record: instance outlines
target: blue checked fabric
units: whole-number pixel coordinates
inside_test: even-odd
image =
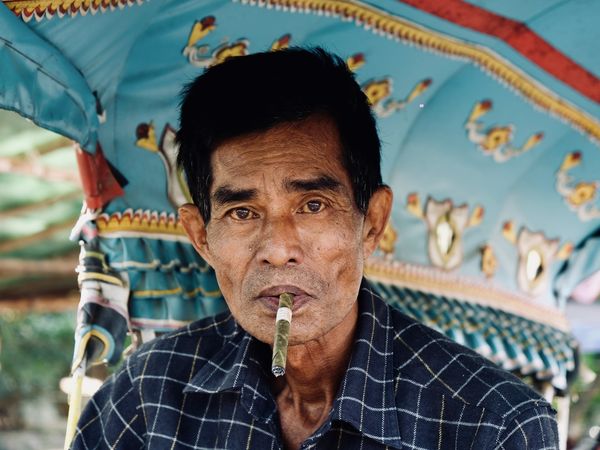
[[[350,362],[327,420],[303,445],[302,449],[441,449],[467,450],[496,449],[559,449],[554,412],[548,404],[519,380],[473,352],[390,307],[363,281],[359,296],[359,321]],[[283,449],[283,443],[275,401],[270,390],[270,349],[246,333],[228,313],[199,321],[147,344],[128,359],[121,370],[108,380],[87,405],[80,420],[72,449]]]

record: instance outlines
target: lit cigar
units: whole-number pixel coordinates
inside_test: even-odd
[[[274,340],[272,362],[272,372],[276,377],[284,375],[285,373],[290,326],[292,317],[292,309],[294,296],[288,293],[284,293],[279,296],[279,304],[276,319]]]

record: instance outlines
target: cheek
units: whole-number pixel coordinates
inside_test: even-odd
[[[361,234],[355,223],[351,226],[347,223],[336,223],[334,222],[330,228],[321,230],[317,233],[312,233],[305,248],[310,250],[306,256],[310,259],[321,262],[325,266],[325,270],[332,269],[342,276],[345,272],[352,271],[358,265],[362,265],[362,250]]]
[[[235,264],[236,260],[243,259],[248,252],[249,244],[249,240],[238,233],[234,233],[226,226],[220,223],[214,225],[207,230],[207,240],[210,252],[215,264],[225,267],[232,264]]]
[[[241,243],[227,235],[221,227],[215,226],[207,232],[207,239],[210,256],[212,260],[212,266],[216,273],[219,285],[224,293],[232,289],[232,276],[235,272],[235,268],[243,257],[244,247]]]

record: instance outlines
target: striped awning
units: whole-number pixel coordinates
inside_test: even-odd
[[[531,377],[538,382],[550,382],[559,393],[567,390],[569,380],[576,367],[577,343],[569,332],[554,327],[487,304],[479,304],[471,299],[467,300],[402,286],[390,282],[370,280],[384,299],[406,314],[470,348],[504,368],[522,377]]]

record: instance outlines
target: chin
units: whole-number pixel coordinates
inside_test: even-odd
[[[273,345],[275,329],[275,317],[271,320],[265,321],[261,320],[259,324],[258,321],[250,319],[241,321],[234,316],[234,317],[240,326],[249,334],[258,340],[262,342],[271,346]]]

